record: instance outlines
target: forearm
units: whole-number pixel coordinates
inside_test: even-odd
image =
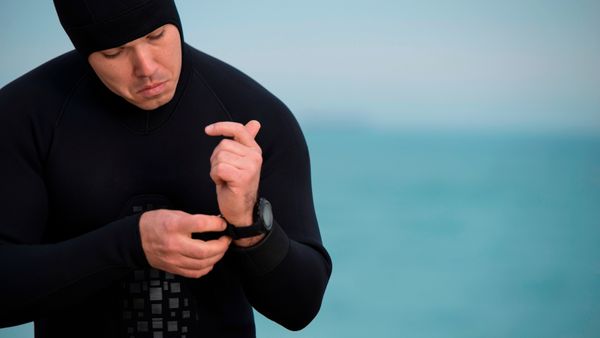
[[[139,238],[138,216],[132,216],[109,224],[95,231],[60,243],[35,245],[5,244],[0,245],[0,266],[3,276],[0,280],[0,298],[2,302],[0,309],[0,327],[10,326],[34,320],[57,309],[77,303],[121,278],[135,267],[146,264]]]
[[[296,120],[285,106],[261,87],[246,83],[239,90],[245,93],[249,90],[257,90],[252,101],[236,99],[226,95],[232,91],[228,82],[223,88],[216,88],[216,92],[220,94],[233,120],[242,123],[252,120],[260,121],[262,127],[255,139],[261,148],[263,159],[258,196],[268,200],[272,203],[273,217],[279,222],[267,236],[258,243],[247,249],[236,248],[232,250],[237,260],[244,291],[252,306],[269,318],[290,329],[300,329],[308,324],[316,315],[320,307],[325,289],[331,273],[331,259],[322,245],[312,198],[309,154],[304,137]],[[216,74],[208,74],[209,78],[215,76],[217,83],[222,75]]]
[[[253,307],[264,315],[291,330],[299,330],[306,326],[318,313],[331,272],[331,260],[324,248],[319,244],[312,246],[289,239],[283,230],[277,225],[265,240],[256,246],[249,249],[236,249],[235,253],[241,268],[243,286],[247,297]]]

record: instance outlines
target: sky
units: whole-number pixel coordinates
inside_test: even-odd
[[[448,0],[374,0],[366,1],[344,0],[287,2],[270,0],[258,1],[212,1],[178,0],[186,42],[237,67],[265,86],[287,104],[302,123],[314,126],[363,126],[388,129],[430,129],[536,131],[560,131],[597,134],[600,129],[600,2],[596,0],[506,0],[502,1]],[[0,53],[0,86],[49,59],[72,48],[56,17],[51,1],[21,0],[0,3],[0,19],[3,24],[0,40],[4,52]]]

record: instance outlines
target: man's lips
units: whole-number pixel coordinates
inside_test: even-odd
[[[162,81],[164,82],[160,82],[153,84],[147,85],[140,89],[137,93],[145,97],[152,97],[156,96],[160,94],[164,91],[167,81]]]

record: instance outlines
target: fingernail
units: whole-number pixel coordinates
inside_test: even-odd
[[[205,132],[206,132],[210,131],[213,127],[213,124],[209,124],[211,125],[207,125],[205,128]]]

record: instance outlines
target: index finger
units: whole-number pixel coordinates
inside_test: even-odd
[[[220,232],[225,230],[227,226],[223,218],[218,216],[206,215],[196,214],[198,215],[190,215],[181,220],[181,225],[184,232],[191,233],[214,232]]]
[[[207,126],[205,129],[206,134],[210,136],[221,136],[232,137],[236,141],[246,146],[255,147],[256,143],[253,136],[247,128],[247,127],[241,124],[236,122],[225,121],[223,122],[217,122],[213,124]]]
[[[209,259],[216,256],[223,255],[228,248],[232,240],[226,236],[222,236],[216,239],[207,241],[201,241],[190,238],[188,240],[187,238],[180,243],[180,253],[184,256],[195,259]]]

